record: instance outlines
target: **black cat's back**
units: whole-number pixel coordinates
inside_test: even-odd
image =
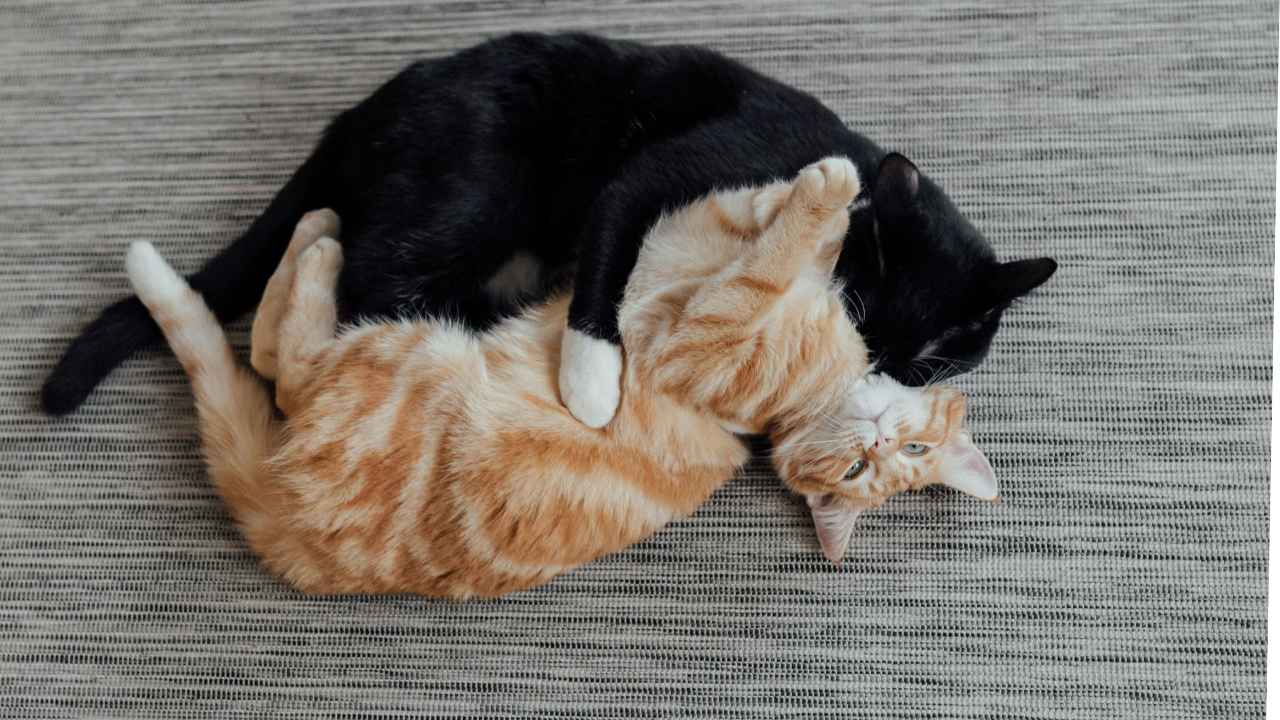
[[[954,349],[980,361],[1007,302],[1047,279],[1053,262],[1002,269],[980,233],[951,231],[967,224],[948,202],[921,203],[901,187],[937,188],[916,173],[915,184],[877,182],[887,155],[811,96],[703,47],[653,46],[580,34],[521,33],[497,38],[445,57],[412,63],[354,107],[338,115],[305,163],[247,231],[188,280],[224,322],[255,306],[297,220],[308,210],[330,206],[342,216],[345,260],[339,300],[345,318],[446,314],[482,327],[516,302],[574,271],[570,329],[616,344],[616,310],[644,234],[658,215],[718,188],[751,185],[791,175],[821,157],[842,153],[853,160],[873,196],[862,199],[840,265],[861,319],[878,323],[868,337],[873,354],[894,358],[895,377],[912,383],[924,353],[945,358]],[[106,309],[70,346],[41,391],[48,412],[61,415],[77,407],[99,381],[130,354],[161,336],[137,298],[126,298]],[[898,311],[921,308],[929,324],[899,328]],[[947,311],[958,292],[974,298],[959,314]],[[496,280],[516,278],[516,292],[494,291]],[[949,362],[933,378],[973,366]],[[896,214],[882,217],[880,203],[885,196]],[[952,293],[935,292],[940,280]]]
[[[716,120],[737,117],[747,107],[768,102],[801,118],[807,113],[826,113],[830,127],[844,130],[835,117],[814,100],[706,49],[686,46],[649,46],[579,34],[554,35],[518,34],[501,37],[447,57],[413,63],[360,104],[335,121],[330,133],[345,150],[330,193],[332,205],[344,219],[348,264],[341,281],[344,315],[383,316],[416,312],[453,314],[480,326],[497,314],[479,289],[516,252],[529,251],[550,275],[574,260],[584,225],[597,193],[633,156],[663,139],[697,134]],[[706,133],[688,159],[730,184],[744,184],[791,173],[804,163],[770,161],[770,140],[757,136],[747,120],[739,133]],[[679,188],[680,167],[671,167],[671,207],[709,190],[696,183]],[[793,156],[821,155],[825,143],[811,139],[812,151]],[[792,144],[804,133],[789,131]]]
[[[347,264],[340,286],[344,315],[384,316],[416,312],[454,315],[480,326],[496,313],[479,288],[517,251],[530,251],[545,267],[564,265],[573,258],[573,238],[596,189],[620,162],[628,146],[614,140],[629,133],[627,80],[630,69],[612,43],[595,37],[518,34],[498,38],[447,57],[414,62],[334,123],[328,134],[345,150],[332,180],[331,205],[343,217]]]

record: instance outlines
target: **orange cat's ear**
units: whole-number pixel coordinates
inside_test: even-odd
[[[966,410],[966,403],[965,396],[959,391],[952,388],[943,388],[942,391],[946,392],[950,397],[945,399],[945,411],[946,427],[949,429],[959,428],[963,422]]]
[[[856,520],[863,510],[849,507],[831,494],[806,494],[806,500],[809,506],[815,530],[825,557],[833,563],[839,564],[846,552]]]
[[[999,495],[998,483],[994,471],[985,456],[974,444],[968,432],[960,431],[955,438],[947,443],[937,470],[940,475],[938,482],[961,492],[981,499],[995,501]]]

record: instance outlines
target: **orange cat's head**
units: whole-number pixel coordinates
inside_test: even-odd
[[[903,386],[887,376],[872,374],[854,381],[850,390],[813,414],[809,422],[776,428],[772,436],[774,444],[774,465],[790,490],[805,496],[824,555],[838,563],[847,548],[856,519],[865,510],[876,507],[898,493],[940,483],[982,499],[995,500],[999,489],[991,466],[963,426],[965,398],[957,389],[941,386],[918,388]]]

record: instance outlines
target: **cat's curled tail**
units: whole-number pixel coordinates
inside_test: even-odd
[[[272,400],[262,382],[237,360],[216,316],[200,296],[166,262],[148,242],[135,242],[127,253],[126,264],[128,276],[137,296],[160,328],[191,382],[203,446],[211,478],[234,518],[252,542],[255,536],[268,531],[280,514],[273,504],[276,493],[267,462],[279,443],[280,423],[274,417]]]
[[[219,253],[189,279],[192,286],[200,292],[211,309],[224,322],[230,322],[255,307],[284,252],[295,224],[306,211],[331,204],[333,170],[337,155],[340,122],[334,122],[311,155],[240,238]],[[112,370],[137,351],[161,340],[161,333],[136,295],[107,306],[72,342],[42,386],[40,401],[45,412],[58,417],[74,411]]]

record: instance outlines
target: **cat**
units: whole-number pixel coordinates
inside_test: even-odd
[[[865,180],[836,269],[847,290],[847,310],[858,323],[878,369],[910,385],[972,369],[984,358],[1006,307],[1051,277],[1057,265],[1048,258],[999,263],[985,239],[911,161],[852,131],[816,99],[707,49],[689,46],[651,46],[578,34],[547,35],[523,33],[498,38],[449,56],[414,63],[332,123],[309,157],[242,237],[189,278],[221,321],[229,321],[254,308],[286,249],[291,231],[306,210],[332,206],[344,220],[344,266],[340,279],[340,318],[451,317],[479,329],[554,289],[550,277],[573,274],[573,294],[562,344],[560,395],[574,415],[593,428],[609,422],[620,396],[621,354],[617,311],[646,231],[660,215],[718,189],[755,185],[786,176],[827,155],[846,155]],[[136,296],[111,305],[73,341],[42,387],[42,406],[55,416],[74,410],[113,367],[162,336]]]
[[[127,257],[128,275],[191,379],[210,475],[252,548],[269,569],[308,593],[409,593],[454,598],[501,595],[545,583],[557,574],[638,541],[699,506],[749,458],[739,432],[768,433],[775,443],[774,461],[786,483],[809,499],[826,555],[838,560],[857,512],[904,488],[942,481],[994,488],[994,477],[958,480],[981,455],[960,429],[964,398],[950,388],[900,389],[928,416],[916,433],[907,414],[895,426],[868,414],[884,431],[867,447],[845,431],[863,421],[845,415],[860,405],[847,394],[854,385],[867,386],[865,345],[845,313],[841,291],[831,275],[858,180],[848,160],[829,159],[805,170],[789,185],[722,193],[661,218],[650,233],[620,312],[620,329],[628,355],[618,417],[603,431],[582,426],[556,399],[558,347],[571,299],[563,293],[479,333],[442,319],[359,324],[338,335],[335,289],[343,258],[333,213],[309,213],[300,223],[291,243],[291,282],[272,354],[280,422],[264,385],[236,361],[214,314],[147,242],[134,243]],[[931,467],[914,455],[891,464],[882,453],[929,444]]]

